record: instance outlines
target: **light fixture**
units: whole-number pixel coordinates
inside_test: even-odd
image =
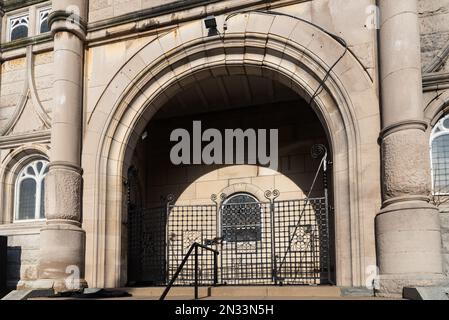
[[[205,25],[205,27],[209,30],[216,30],[217,28],[217,22],[215,16],[209,16],[204,19]]]

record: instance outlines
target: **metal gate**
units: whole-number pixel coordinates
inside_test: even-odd
[[[220,251],[219,283],[231,285],[306,284],[325,284],[330,280],[330,262],[327,201],[326,197],[294,200],[276,200],[279,192],[268,192],[266,202],[239,202],[229,203],[218,201],[216,196],[211,197],[216,203],[208,205],[169,205],[150,209],[134,211],[130,213],[130,225],[129,254],[135,259],[130,259],[129,269],[141,276],[136,277],[138,282],[164,285],[171,279],[190,247],[195,242]],[[202,285],[212,284],[213,279],[213,254],[200,248],[199,261],[199,278]],[[194,259],[188,260],[177,280],[176,285],[192,285],[194,277]],[[222,200],[226,199],[227,195],[221,195]]]
[[[249,194],[211,196],[212,203],[197,205],[174,205],[172,196],[167,197],[167,204],[157,208],[142,210],[131,210],[129,216],[129,270],[138,274],[130,278],[136,283],[143,283],[164,285],[168,283],[175,273],[193,243],[198,243],[220,252],[218,282],[224,285],[303,285],[331,283],[330,243],[329,226],[329,206],[326,173],[326,153],[323,158],[312,185],[312,189],[321,167],[324,165],[324,197],[290,200],[278,200],[280,194],[278,190],[266,191],[262,201]],[[199,247],[198,264],[199,285],[211,285],[214,280],[214,254]],[[194,258],[186,262],[174,285],[193,285],[195,272]]]

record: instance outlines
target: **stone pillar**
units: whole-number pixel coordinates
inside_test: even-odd
[[[437,284],[442,278],[442,263],[440,225],[437,207],[429,203],[430,195],[430,166],[428,138],[426,133],[427,125],[424,119],[423,109],[420,34],[417,10],[417,0],[379,0],[381,17],[381,24],[379,36],[380,56],[380,74],[383,130],[381,134],[383,173],[383,206],[376,219],[376,235],[378,262],[380,270],[380,293],[386,295],[400,295],[404,286],[430,285]]]
[[[77,286],[87,286],[84,280],[85,232],[81,227],[81,207],[82,181],[81,158],[83,75],[84,43],[85,37],[87,4],[87,0],[59,0],[53,2],[53,10],[50,16],[49,21],[54,38],[54,72],[53,101],[51,139],[51,161],[49,171],[45,181],[46,191],[45,205],[47,222],[41,231],[40,257],[39,266],[39,286],[52,287],[57,291],[64,291]]]

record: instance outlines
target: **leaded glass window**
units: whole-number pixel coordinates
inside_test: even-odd
[[[438,122],[432,132],[431,141],[431,154],[432,176],[432,184],[434,195],[449,195],[449,114]]]
[[[30,163],[22,169],[18,176],[16,184],[15,220],[25,220],[44,219],[45,215],[44,198],[45,194],[44,179],[48,171],[48,161],[44,160],[38,160]]]
[[[28,37],[29,25],[29,15],[23,15],[23,16],[12,18],[10,20],[10,40],[12,41]]]
[[[231,196],[222,203],[221,210],[221,218],[222,240],[226,242],[236,242],[259,241],[261,240],[261,205],[255,197],[249,194],[243,193],[239,193]]]
[[[41,9],[43,10],[39,11],[39,31],[42,35],[42,33],[46,33],[50,31],[50,28],[48,23],[48,19],[50,11],[49,7],[45,9]]]

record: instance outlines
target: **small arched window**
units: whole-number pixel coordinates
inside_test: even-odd
[[[225,242],[236,242],[259,241],[261,240],[262,210],[260,202],[252,195],[245,193],[238,193],[231,196],[224,201],[221,208],[221,218],[222,240]]]
[[[49,32],[50,30],[48,22],[49,12],[50,14],[50,9],[48,8],[46,8],[39,11],[39,33],[41,34]]]
[[[44,178],[48,171],[48,161],[44,160],[36,160],[25,166],[20,172],[17,178],[15,189],[15,220],[36,220],[45,218],[45,209],[44,205],[45,191]]]
[[[431,143],[431,157],[432,179],[432,183],[433,193],[436,195],[445,195],[449,194],[449,115],[447,115],[438,122],[432,131],[430,145]]]
[[[10,41],[18,40],[19,39],[28,37],[29,23],[29,17],[28,15],[24,15],[19,17],[13,18],[10,19]]]

